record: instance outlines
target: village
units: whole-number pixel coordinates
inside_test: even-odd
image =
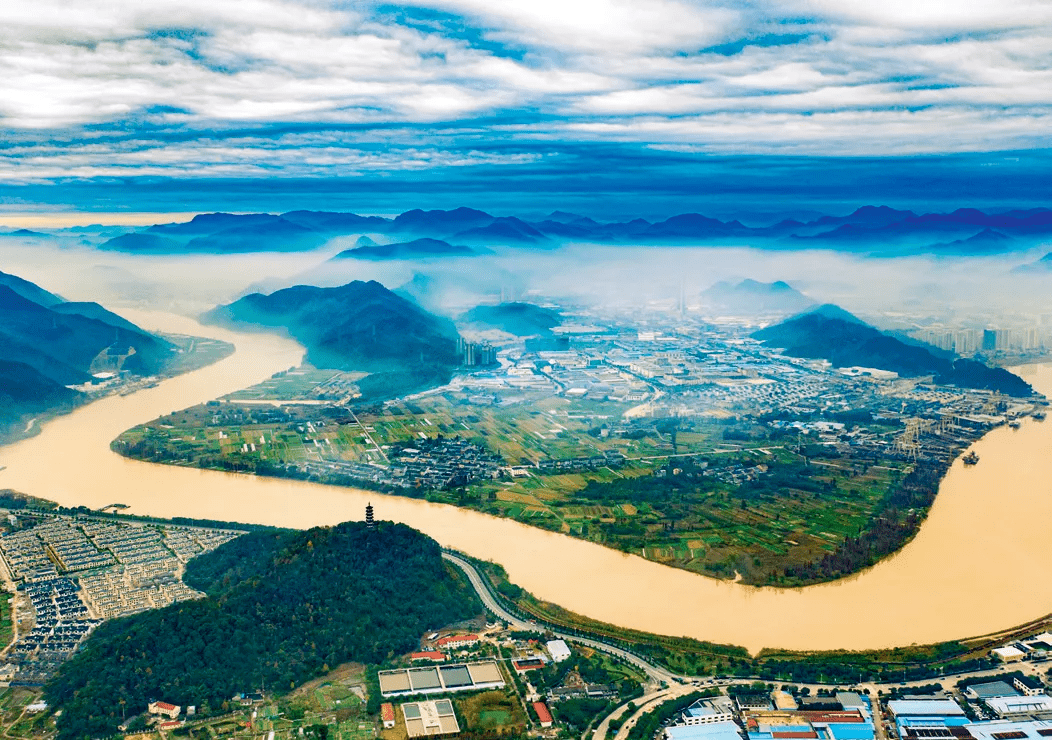
[[[930,377],[906,378],[872,368],[835,368],[828,362],[786,356],[751,337],[755,324],[666,310],[632,314],[563,305],[563,323],[544,336],[521,337],[492,329],[470,337],[487,352],[465,352],[465,364],[449,383],[402,397],[370,401],[353,390],[362,374],[301,367],[279,373],[263,384],[127,431],[112,446],[119,453],[141,459],[368,488],[467,507],[642,555],[654,561],[724,579],[740,573],[748,584],[789,585],[800,582],[802,568],[866,530],[915,468],[932,494],[909,506],[924,509],[945,470],[973,443],[994,427],[1041,423],[1047,409],[1043,397],[1016,399],[992,391],[935,385]],[[691,493],[674,501],[661,492],[673,489]]]
[[[190,559],[238,536],[242,532],[189,526],[159,525],[88,515],[72,515],[17,509],[0,512],[5,517],[0,542],[0,566],[7,590],[14,594],[10,602],[14,632],[11,643],[0,656],[0,686],[41,687],[65,660],[69,659],[93,630],[103,621],[204,596],[182,583],[183,568]]]
[[[657,686],[638,670],[583,645],[539,633],[524,632],[509,624],[477,621],[421,635],[419,650],[400,657],[394,667],[371,669],[361,666],[346,666],[281,698],[256,689],[231,697],[227,714],[198,718],[195,707],[180,707],[158,699],[124,726],[128,737],[160,740],[171,735],[196,738],[253,737],[280,740],[302,737],[343,740],[410,740],[421,737],[470,738],[489,733],[509,737],[602,740],[1038,740],[1052,736],[1052,697],[1047,695],[1052,634],[1045,632],[994,649],[989,657],[997,663],[989,669],[936,682],[883,685],[792,685],[729,677],[692,678],[676,685]]]
[[[468,364],[446,385],[372,406],[361,401],[353,383],[364,374],[300,368],[279,374],[264,383],[208,405],[198,413],[185,412],[122,436],[114,448],[133,454],[144,443],[156,458],[177,460],[219,454],[230,469],[279,469],[304,477],[339,477],[390,489],[438,490],[493,481],[616,468],[626,462],[652,469],[655,461],[682,454],[769,454],[773,445],[748,443],[792,436],[794,443],[812,443],[867,456],[906,461],[944,460],[994,426],[1044,418],[1044,400],[1012,399],[992,391],[933,385],[927,378],[899,378],[895,373],[871,368],[835,368],[825,361],[788,357],[752,338],[740,322],[658,312],[631,317],[578,307],[555,332],[555,344],[493,331],[483,333],[493,362]],[[450,444],[450,437],[473,445]]]

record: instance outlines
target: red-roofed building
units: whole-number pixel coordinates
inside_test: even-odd
[[[440,638],[435,641],[435,646],[443,648],[454,649],[471,646],[478,643],[480,638],[475,634],[467,634],[465,635],[457,635]]]
[[[185,723],[182,721],[168,721],[160,723],[155,726],[160,729],[176,729],[183,726]]]
[[[390,729],[395,727],[396,720],[395,719],[395,712],[392,703],[383,703],[381,706],[381,716],[383,723],[384,729]]]
[[[798,714],[804,717],[811,723],[820,723],[824,724],[833,723],[861,723],[865,721],[861,714],[858,710],[832,711],[803,711]]]
[[[163,701],[156,701],[148,705],[148,713],[169,717],[174,720],[180,715],[180,707]]]
[[[553,724],[553,718],[548,708],[544,702],[538,701],[532,705],[538,717],[538,719],[542,728],[550,728]]]
[[[421,652],[417,652],[411,653],[410,657],[412,661],[425,660],[436,662],[440,662],[445,661],[447,657],[444,653],[437,651],[423,651]]]
[[[536,670],[545,667],[545,661],[538,659],[523,659],[512,661],[512,664],[517,673],[522,674],[532,670]]]

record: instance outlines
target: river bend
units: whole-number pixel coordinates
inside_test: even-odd
[[[124,312],[132,320],[150,329],[210,336],[235,343],[237,352],[216,364],[124,397],[108,397],[46,424],[39,435],[0,450],[0,488],[10,488],[70,506],[130,505],[130,513],[164,517],[185,516],[302,528],[362,518],[366,503],[372,501],[380,518],[403,522],[432,536],[443,545],[503,564],[512,580],[539,597],[595,619],[645,631],[741,645],[755,651],[765,646],[806,650],[865,649],[928,643],[989,633],[1052,613],[1052,422],[1024,421],[1021,429],[997,428],[972,447],[982,457],[978,466],[965,469],[958,459],[949,471],[927,520],[912,543],[871,569],[841,581],[798,589],[757,588],[711,579],[569,537],[452,506],[346,488],[147,463],[122,458],[108,449],[110,441],[128,428],[258,382],[301,361],[302,348],[290,340],[267,334],[234,333],[168,314]],[[1039,390],[1052,396],[1052,366],[1029,366],[1019,371]]]

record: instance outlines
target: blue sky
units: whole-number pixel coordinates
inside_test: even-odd
[[[1049,202],[1047,134],[1052,130],[1052,4],[1017,0],[788,0],[764,3],[669,0],[431,0],[410,5],[312,0],[15,0],[0,7],[0,208],[23,209],[43,204],[88,209],[227,208],[338,207],[377,212],[464,203],[509,211],[541,210],[567,201],[598,216],[610,208],[643,215],[685,210],[761,212],[844,206],[860,202],[1037,205]]]

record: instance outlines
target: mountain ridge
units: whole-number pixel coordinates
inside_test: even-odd
[[[110,239],[103,248],[126,251],[179,249],[191,252],[293,251],[312,249],[336,236],[369,233],[404,235],[482,246],[550,248],[562,240],[617,244],[626,242],[667,245],[695,242],[719,244],[749,239],[772,248],[808,246],[853,250],[873,250],[876,254],[925,253],[924,245],[932,245],[940,253],[965,255],[1026,248],[1026,241],[1052,234],[1052,210],[1041,208],[988,213],[977,208],[961,208],[948,212],[917,212],[880,205],[864,205],[845,215],[824,215],[805,221],[784,218],[774,223],[747,225],[736,219],[722,220],[698,212],[677,214],[652,222],[642,218],[602,221],[559,210],[534,220],[512,215],[496,215],[464,206],[448,210],[408,210],[391,219],[345,212],[312,211],[242,214],[220,213],[199,214],[187,222],[155,225]],[[174,239],[177,247],[156,238]]]
[[[456,348],[457,332],[451,321],[434,315],[375,281],[354,281],[335,288],[298,285],[268,294],[253,293],[225,306],[219,306],[203,315],[202,319],[211,323],[242,328],[249,326],[284,329],[307,349],[307,360],[316,367],[390,374],[408,386],[447,381],[452,371],[459,363]]]
[[[746,279],[736,284],[725,281],[717,282],[701,293],[701,297],[704,302],[714,307],[752,314],[774,312],[789,314],[797,313],[811,306],[816,305],[814,301],[783,281],[764,283],[751,279]]]
[[[835,367],[869,367],[892,371],[906,377],[933,376],[936,383],[978,389],[993,390],[1017,397],[1027,397],[1033,394],[1032,388],[1020,377],[1001,368],[991,368],[978,361],[966,359],[949,359],[938,357],[923,347],[909,344],[882,332],[833,304],[827,304],[753,333],[753,337],[771,346],[781,348],[789,356],[827,360]]]
[[[168,342],[147,332],[96,303],[66,301],[31,282],[7,273],[0,273],[0,357],[3,363],[0,376],[0,438],[24,433],[25,419],[33,415],[69,409],[84,400],[85,395],[65,387],[90,381],[95,368],[120,369],[136,375],[149,375],[160,371],[175,355],[175,347]]]

